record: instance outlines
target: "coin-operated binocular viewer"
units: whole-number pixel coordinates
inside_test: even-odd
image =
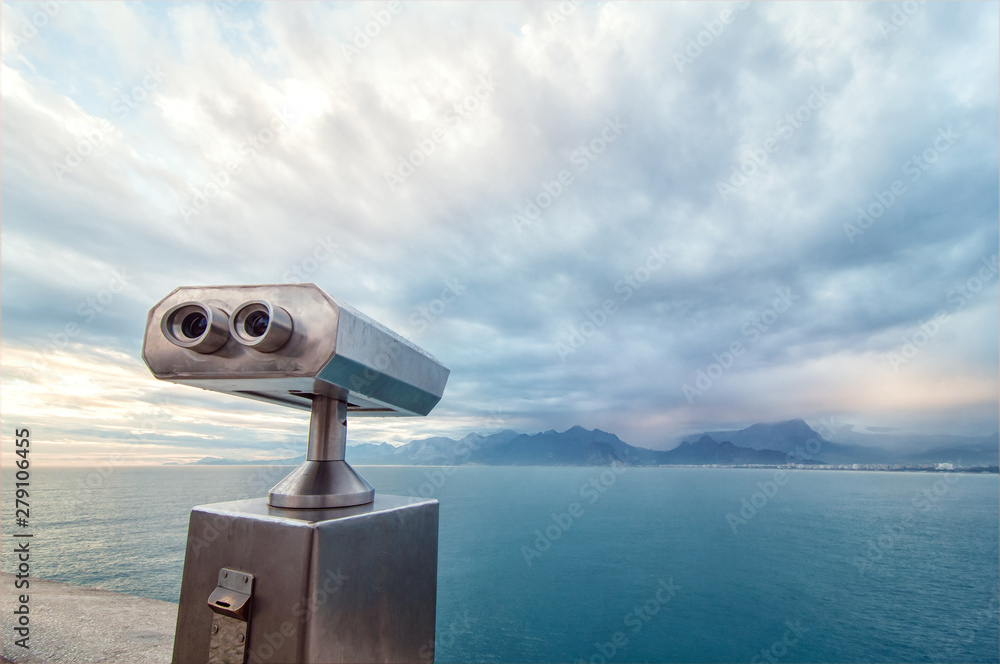
[[[142,355],[155,378],[311,411],[306,460],[262,498],[198,506],[191,513],[173,654],[174,664],[221,663],[417,662],[433,660],[436,604],[438,501],[379,494],[345,462],[347,416],[388,416],[427,415],[440,399],[450,372],[432,356],[312,284],[178,288],[149,311]]]

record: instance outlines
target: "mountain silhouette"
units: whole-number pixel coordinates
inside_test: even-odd
[[[687,438],[670,451],[654,450],[630,445],[612,433],[575,426],[563,432],[552,430],[531,434],[507,430],[485,435],[472,433],[458,440],[439,436],[415,440],[400,446],[366,443],[347,446],[347,461],[355,465],[481,465],[504,466],[613,466],[704,465],[783,465],[788,463],[821,464],[884,464],[917,465],[950,462],[958,466],[996,466],[1000,448],[1000,435],[972,438],[941,436],[944,446],[932,448],[934,437],[923,435],[921,449],[908,451],[904,446],[891,449],[869,445],[839,443],[826,439],[800,418],[776,423],[758,423],[741,430],[708,432]],[[291,465],[301,463],[305,455],[290,459],[248,462],[209,457],[191,463],[202,465],[256,464]],[[852,440],[864,440],[863,434],[853,434]]]

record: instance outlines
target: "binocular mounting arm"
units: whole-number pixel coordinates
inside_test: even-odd
[[[321,395],[313,395],[312,401],[306,460],[291,473],[271,489],[268,496],[268,504],[272,507],[302,509],[320,509],[355,506],[369,503],[374,500],[374,488],[345,462],[347,423],[347,403]]]

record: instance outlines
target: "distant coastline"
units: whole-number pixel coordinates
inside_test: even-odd
[[[421,439],[399,446],[365,443],[347,446],[347,459],[352,465],[409,466],[659,467],[740,468],[900,472],[1000,473],[1000,435],[975,438],[952,436],[921,436],[902,441],[877,434],[868,437],[877,441],[892,440],[898,445],[895,449],[871,444],[831,442],[800,419],[770,424],[757,424],[738,431],[709,432],[684,439],[673,449],[661,450],[632,446],[611,433],[577,426],[562,432],[550,431],[528,434],[507,430],[487,435],[472,433],[458,440],[440,436]],[[291,459],[243,460],[209,457],[186,463],[172,462],[166,465],[299,465],[305,458],[305,454]],[[852,440],[868,442],[864,437],[854,433]]]
[[[665,464],[657,465],[638,466],[633,468],[657,469],[664,468],[697,469],[754,469],[824,471],[881,472],[941,473],[956,474],[1000,474],[1000,466],[973,466],[950,469],[916,466],[862,466],[857,468],[845,465],[809,465],[801,464],[779,465],[721,465]],[[453,467],[511,467],[534,468],[596,468],[608,466],[565,465],[479,464],[475,463],[455,464],[386,464],[361,462],[350,464],[357,467],[416,468],[423,467],[430,468]],[[161,465],[188,468],[192,466],[284,466],[292,468],[302,462],[294,463],[290,459],[245,461],[220,459],[218,463],[203,460],[187,463],[166,463]]]

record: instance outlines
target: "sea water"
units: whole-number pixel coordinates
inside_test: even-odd
[[[704,468],[358,467],[379,492],[437,498],[441,502],[437,638],[437,662],[998,662],[1000,547],[997,475]],[[205,466],[189,467],[58,469],[35,463],[31,478],[32,575],[177,602],[189,512],[193,505],[261,496],[291,468]],[[3,471],[4,572],[14,570],[8,549],[13,523],[13,472]]]

